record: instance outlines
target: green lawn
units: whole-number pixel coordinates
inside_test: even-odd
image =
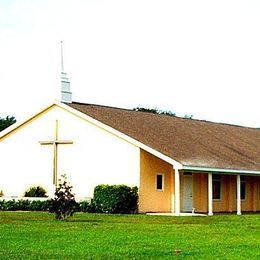
[[[66,222],[54,220],[52,215],[48,213],[32,212],[0,212],[0,259],[79,259],[94,258],[103,259],[114,258],[118,259],[127,258],[170,258],[174,256],[179,258],[210,259],[216,258],[235,259],[241,258],[254,259],[260,259],[260,215],[245,215],[241,216],[231,215],[219,215],[211,217],[176,217],[136,215],[107,215],[79,213]],[[182,251],[176,254],[176,249]]]

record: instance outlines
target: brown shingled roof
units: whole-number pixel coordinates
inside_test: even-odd
[[[127,135],[181,163],[186,166],[190,166],[216,168],[244,170],[260,170],[260,131],[259,129],[195,120],[187,119],[165,115],[161,115],[103,106],[72,102],[69,106]]]

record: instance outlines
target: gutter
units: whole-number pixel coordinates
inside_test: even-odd
[[[251,170],[233,169],[217,168],[201,167],[191,166],[187,166],[183,165],[182,170],[187,171],[207,172],[218,173],[223,173],[240,174],[245,174],[260,175],[260,171],[255,170]]]

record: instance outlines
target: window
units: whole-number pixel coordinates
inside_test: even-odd
[[[240,176],[240,184],[241,196],[241,200],[245,200],[246,196],[246,177],[244,176]]]
[[[241,175],[240,178],[240,198],[241,200],[245,200],[246,198],[246,177]],[[237,198],[237,191],[236,193],[236,200]]]
[[[221,175],[219,175],[213,174],[212,177],[213,194],[213,199],[221,199]]]
[[[163,191],[164,189],[164,175],[162,174],[157,174],[156,179],[156,189],[159,191]]]

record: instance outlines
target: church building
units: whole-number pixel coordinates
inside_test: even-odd
[[[93,196],[94,187],[100,184],[123,184],[131,186],[137,186],[139,190],[139,212],[168,212],[178,215],[182,212],[204,213],[211,215],[215,212],[235,212],[239,215],[243,212],[253,212],[260,211],[260,129],[182,118],[166,115],[162,115],[104,106],[72,102],[69,83],[66,73],[62,72],[62,102],[54,102],[23,122],[16,123],[0,133],[0,158],[1,162],[0,179],[0,189],[6,198],[20,198],[29,187],[40,185],[47,190],[49,197],[53,196],[55,188],[61,175],[66,174],[68,180],[72,186],[77,199],[87,199]]]
[[[29,187],[39,185],[45,188],[51,197],[58,180],[62,174],[66,174],[78,199],[92,197],[94,187],[99,184],[123,184],[139,187],[139,212],[173,212],[177,214],[192,211],[213,214],[213,212],[223,212],[260,211],[260,129],[250,128],[148,113],[110,107],[73,102],[69,103],[54,102],[33,117],[21,123],[17,123],[0,133],[0,156],[1,160],[0,187],[6,197],[21,197]]]

